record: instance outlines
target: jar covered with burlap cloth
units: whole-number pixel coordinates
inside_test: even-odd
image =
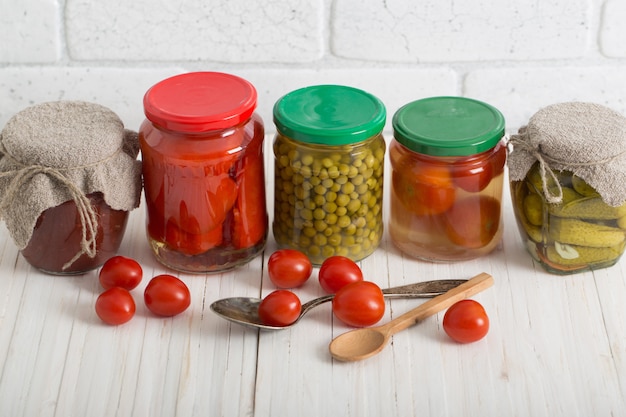
[[[548,106],[538,111],[510,140],[512,148],[508,163],[513,207],[520,232],[530,254],[546,271],[562,275],[613,266],[623,254],[626,239],[626,117],[604,106],[592,103],[568,102]]]
[[[141,162],[137,160],[139,148],[136,132],[124,129],[122,122],[114,112],[100,105],[77,101],[59,101],[39,104],[22,110],[10,119],[0,134],[0,215],[15,243],[28,263],[42,271],[54,274],[78,274],[97,268],[117,252],[122,240],[130,211],[139,205],[141,190]]]

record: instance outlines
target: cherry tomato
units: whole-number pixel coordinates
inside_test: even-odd
[[[295,293],[287,290],[276,290],[265,297],[260,303],[258,313],[262,322],[268,325],[277,326],[286,326],[295,322],[300,314],[301,310],[301,301]]]
[[[143,272],[139,263],[133,259],[122,256],[114,256],[106,261],[99,272],[99,280],[103,288],[107,289],[115,287],[120,287],[130,291],[138,286],[142,279]]]
[[[375,283],[367,281],[359,281],[347,285],[341,288],[335,295],[332,302],[332,310],[334,314],[338,319],[347,324],[354,327],[364,327],[373,325],[382,319],[385,311],[385,303],[382,291]]]
[[[489,319],[483,306],[479,303],[470,299],[466,299],[453,304],[445,313],[443,321],[443,327],[448,336],[460,343],[467,343],[477,341],[481,339],[488,333],[489,327]]]
[[[407,209],[419,215],[434,215],[442,213],[452,206],[455,200],[456,192],[450,171],[447,166],[441,163],[431,162],[425,163],[415,162],[403,172],[394,171],[392,175],[392,184],[396,193]]]
[[[494,150],[495,155],[491,159],[493,174],[495,177],[503,173],[507,158],[507,150],[506,146],[502,143],[498,143]]]
[[[171,275],[163,274],[155,277],[149,282],[144,291],[144,300],[147,307],[154,314],[167,317],[176,315],[181,313],[189,307],[191,300],[189,289],[183,281]]]
[[[494,237],[499,229],[500,221],[500,213],[501,207],[499,201],[491,197],[483,196],[476,196],[459,201],[445,214],[446,232],[449,239],[454,243],[463,247],[476,249],[486,246]]]
[[[459,159],[451,166],[451,170],[455,185],[469,192],[478,192],[486,188],[489,184],[494,175],[494,167],[489,158],[485,155],[477,155]]]
[[[346,257],[340,256],[331,256],[324,261],[321,266],[318,273],[318,279],[320,284],[324,291],[330,294],[333,294],[346,285],[354,282],[363,281],[363,276],[362,271],[358,265],[352,260]]]
[[[117,325],[125,323],[132,319],[136,310],[136,306],[133,298],[129,291],[123,288],[117,287],[113,287],[100,294],[96,301],[95,306],[96,313],[101,320],[106,323],[112,325]]]
[[[305,283],[309,278],[312,272],[312,264],[308,257],[302,252],[292,249],[283,249],[273,252],[268,261],[268,271],[270,279],[274,285],[280,288],[293,288],[298,287]]]

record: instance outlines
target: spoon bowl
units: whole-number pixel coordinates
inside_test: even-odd
[[[472,296],[493,285],[493,277],[485,273],[481,273],[462,284],[422,304],[418,307],[400,316],[381,326],[356,329],[343,334],[337,337],[330,343],[329,348],[332,357],[341,361],[355,361],[365,359],[379,353],[388,343],[392,335],[413,325],[420,321],[449,307],[458,301]]]
[[[212,303],[210,307],[212,311],[226,320],[250,327],[268,330],[279,330],[288,328],[297,322],[309,311],[313,308],[324,303],[332,300],[335,296],[331,294],[317,298],[302,304],[300,315],[296,321],[290,325],[286,326],[275,326],[264,324],[258,314],[258,309],[262,300],[258,298],[240,297],[227,298],[218,300]],[[385,289],[381,290],[386,298],[429,298],[437,296],[446,292],[468,281],[463,279],[458,280],[454,279],[447,280],[433,280]]]

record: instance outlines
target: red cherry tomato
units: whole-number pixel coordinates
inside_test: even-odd
[[[301,301],[295,293],[287,290],[276,290],[265,297],[260,304],[258,314],[262,322],[268,325],[275,326],[286,326],[295,322],[300,314],[301,310]]]
[[[460,201],[445,213],[445,223],[446,233],[449,239],[455,244],[463,247],[476,249],[484,247],[495,237],[500,226],[500,214],[501,206],[499,201],[491,197],[477,195]]]
[[[470,299],[466,299],[453,304],[445,313],[443,321],[443,327],[448,336],[460,343],[467,343],[477,341],[481,339],[488,333],[489,327],[489,319],[483,306],[479,303]]]
[[[324,291],[330,294],[333,294],[346,285],[354,282],[363,281],[363,276],[362,271],[358,265],[352,260],[346,257],[340,256],[331,256],[324,261],[319,269],[318,276],[319,282]]]
[[[397,170],[392,173],[392,185],[395,192],[407,209],[418,215],[436,215],[444,212],[454,204],[456,192],[450,171],[446,165],[440,163],[431,162],[427,163],[415,163],[402,172]]]
[[[332,303],[332,310],[334,314],[338,319],[347,324],[354,327],[364,327],[373,325],[382,319],[385,311],[385,303],[382,291],[375,283],[367,281],[359,281],[347,285],[343,287],[336,293]]]
[[[98,316],[103,322],[112,325],[118,325],[128,322],[134,315],[136,310],[136,306],[133,298],[129,291],[123,288],[117,287],[113,287],[100,294],[95,303],[95,309]]]
[[[149,282],[144,291],[144,300],[147,307],[154,314],[167,317],[176,315],[181,313],[189,307],[191,299],[189,290],[185,283],[172,275],[164,274],[155,277]]]
[[[451,170],[455,185],[469,192],[478,192],[486,188],[489,184],[494,175],[494,167],[489,158],[484,155],[479,155],[459,159],[451,166]]]
[[[114,256],[106,261],[99,272],[99,280],[103,288],[107,289],[115,287],[120,287],[130,291],[138,286],[142,279],[142,269],[139,263],[133,259],[122,256]]]
[[[312,264],[308,257],[302,252],[292,249],[283,249],[273,252],[268,261],[268,271],[270,279],[274,285],[280,288],[293,288],[298,287],[305,283],[309,278],[312,272]]]

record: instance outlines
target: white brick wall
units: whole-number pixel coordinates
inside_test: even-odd
[[[80,99],[100,103],[116,111],[130,129],[137,129],[143,118],[141,102],[147,87],[171,75],[187,71],[208,70],[231,72],[250,80],[259,90],[259,112],[272,132],[271,107],[279,97],[293,89],[313,84],[334,83],[357,86],[379,96],[387,106],[389,116],[408,101],[434,95],[464,95],[489,102],[504,112],[510,132],[517,129],[540,107],[560,101],[579,100],[599,102],[626,114],[626,0],[451,0],[188,0],[184,2],[171,0],[0,0],[0,129],[13,114],[37,102],[64,99]]]

